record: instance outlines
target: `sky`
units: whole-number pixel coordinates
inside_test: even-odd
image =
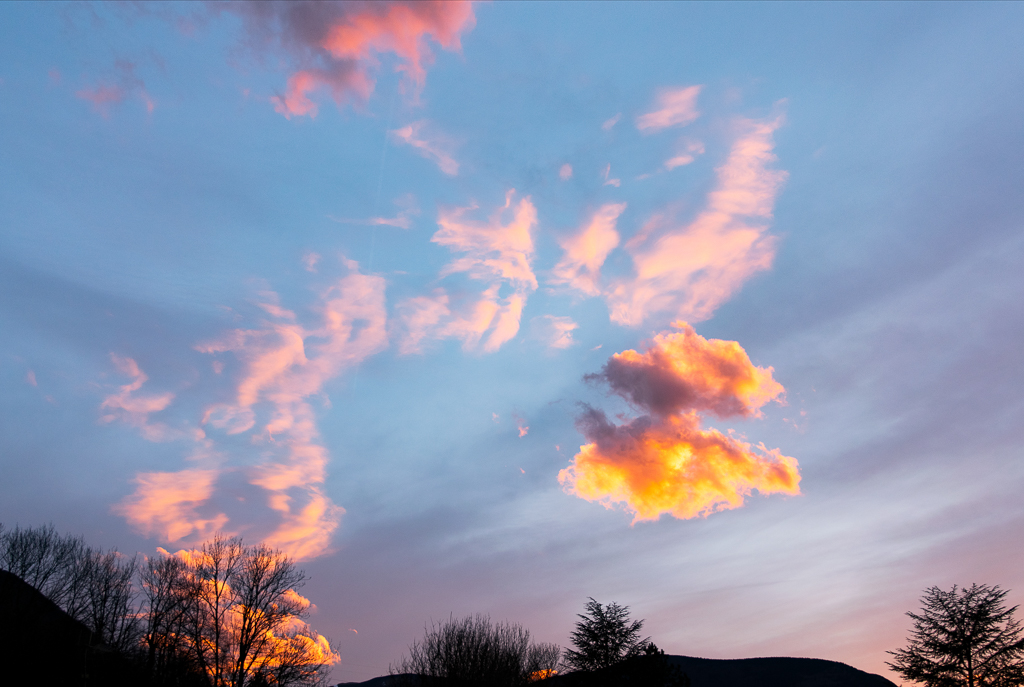
[[[0,3],[0,522],[80,534],[91,544],[150,555],[192,547],[220,532],[286,550],[307,573],[312,625],[339,648],[333,682],[383,675],[430,622],[479,612],[524,625],[536,640],[563,644],[588,598],[626,605],[666,653],[721,658],[800,656],[838,660],[891,678],[885,652],[902,646],[924,588],[997,583],[1024,604],[1024,397],[1024,165],[1024,5],[1009,3],[294,3],[280,4]]]

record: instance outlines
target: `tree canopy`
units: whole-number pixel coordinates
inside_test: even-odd
[[[565,649],[563,661],[570,669],[579,671],[596,670],[614,665],[626,659],[639,656],[650,642],[650,638],[641,638],[640,634],[644,620],[629,621],[629,606],[621,606],[613,602],[605,606],[590,597],[585,607],[585,613],[577,615],[580,619],[570,637],[575,649]]]
[[[1008,591],[995,586],[973,584],[969,587],[959,588],[955,585],[949,592],[936,587],[927,589],[921,599],[922,609],[920,613],[907,612],[914,625],[906,647],[890,653],[895,659],[887,665],[903,678],[932,687],[1007,687],[1024,684],[1024,641],[1020,624],[1014,617],[1017,606],[1006,608],[1005,600]]]

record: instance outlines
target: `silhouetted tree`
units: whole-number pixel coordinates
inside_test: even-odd
[[[973,584],[969,589],[955,586],[948,592],[936,587],[927,588],[921,600],[921,613],[906,613],[914,622],[907,647],[890,653],[895,659],[887,665],[904,679],[925,684],[929,687],[1008,687],[1024,684],[1024,641],[1020,624],[1013,616],[1018,607],[1006,608],[1004,600],[1008,592],[995,586]]]
[[[424,678],[442,680],[443,684],[455,687],[518,687],[534,680],[552,675],[556,670],[561,651],[555,644],[531,644],[529,631],[517,624],[503,623],[492,624],[488,616],[476,615],[432,625],[426,629],[423,640],[415,642],[409,647],[409,655],[391,668],[391,675],[419,676],[409,682]]]
[[[570,637],[575,649],[565,649],[563,663],[572,671],[591,671],[609,667],[629,658],[639,656],[650,642],[650,638],[641,638],[640,633],[644,620],[629,621],[629,606],[621,606],[613,602],[605,606],[590,597],[585,607],[586,613],[577,615],[580,619]]]

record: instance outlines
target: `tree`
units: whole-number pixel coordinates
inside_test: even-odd
[[[913,629],[906,648],[888,653],[896,658],[887,665],[903,678],[932,687],[1007,687],[1024,684],[1024,641],[1020,624],[1013,616],[1018,607],[1005,608],[1006,591],[994,586],[972,584],[970,588],[959,588],[955,585],[947,592],[935,586],[927,589],[921,599],[922,609],[920,613],[906,613],[913,621]]]
[[[589,671],[608,667],[627,659],[641,655],[644,649],[650,642],[650,637],[640,639],[640,633],[644,620],[629,621],[629,606],[621,606],[613,602],[604,606],[591,597],[585,607],[587,613],[577,615],[580,619],[570,637],[577,650],[565,649],[563,661],[569,669],[576,671]]]
[[[561,653],[559,646],[552,644],[531,644],[529,631],[514,623],[492,623],[488,616],[476,615],[435,624],[426,629],[424,639],[410,645],[409,656],[391,668],[390,674],[444,679],[444,684],[456,687],[519,687],[531,681],[553,675]]]

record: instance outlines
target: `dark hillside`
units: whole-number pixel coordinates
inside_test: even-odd
[[[680,656],[666,656],[669,663],[681,669],[690,679],[692,687],[896,687],[894,683],[881,676],[864,672],[843,663],[821,659],[776,657],[720,660]],[[593,674],[574,674],[554,677],[535,684],[547,687],[588,687],[592,685],[615,685],[618,681],[600,672]],[[365,682],[357,683],[341,683],[340,687],[388,687],[399,683],[394,678],[380,677]]]

